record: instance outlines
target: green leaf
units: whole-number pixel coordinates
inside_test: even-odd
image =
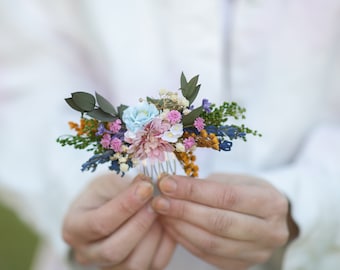
[[[122,117],[124,110],[128,108],[128,106],[126,105],[121,104],[118,108],[118,116],[121,120],[122,118]]]
[[[100,108],[105,112],[113,115],[117,115],[116,109],[114,107],[110,102],[98,93],[97,92],[95,93],[97,102]]]
[[[66,98],[65,100],[69,106],[75,110],[80,112],[83,113],[84,111],[75,104],[72,98]]]
[[[181,89],[185,88],[187,85],[187,81],[185,76],[183,72],[182,71],[180,81]]]
[[[102,109],[98,108],[86,113],[89,116],[100,121],[107,122],[111,122],[117,119],[117,117],[103,111]]]
[[[184,74],[182,72],[181,79],[181,88],[183,96],[189,101],[189,105],[191,105],[197,96],[200,88],[200,85],[197,85],[199,77],[199,75],[194,76],[188,83],[187,81]]]
[[[188,114],[183,116],[183,126],[186,127],[191,127],[193,124],[196,118],[200,116],[203,111],[203,107],[201,106],[193,110]]]
[[[158,109],[162,108],[163,102],[164,101],[160,99],[156,99],[148,97],[146,98],[148,103],[154,104]]]
[[[72,95],[72,99],[76,106],[83,110],[81,111],[87,112],[91,111],[95,108],[95,104],[96,102],[94,96],[88,93],[84,92],[77,92],[70,94]]]
[[[196,98],[199,92],[200,86],[202,85],[197,85],[194,90],[193,92],[188,99],[189,101],[189,105],[191,105]]]

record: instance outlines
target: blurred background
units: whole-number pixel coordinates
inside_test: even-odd
[[[36,232],[35,232],[27,225],[12,211],[6,206],[0,203],[0,270],[29,270],[33,262],[35,253],[36,253],[39,241],[39,238]]]

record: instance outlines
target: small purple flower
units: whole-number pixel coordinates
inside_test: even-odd
[[[199,131],[203,130],[205,126],[204,119],[200,117],[197,117],[194,122],[194,127]]]
[[[210,107],[211,105],[211,103],[207,100],[209,99],[203,99],[202,102],[202,106],[204,111],[208,113],[212,112],[211,111]]]

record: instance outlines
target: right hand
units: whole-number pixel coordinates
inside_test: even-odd
[[[152,209],[150,203],[153,192],[153,186],[145,176],[138,175],[132,182],[115,175],[107,175],[96,179],[84,190],[71,206],[65,217],[63,229],[63,239],[74,249],[75,259],[80,263],[86,265],[95,265],[104,270],[129,269],[163,269],[168,264],[176,245],[174,241],[163,229],[157,219],[157,215]]]

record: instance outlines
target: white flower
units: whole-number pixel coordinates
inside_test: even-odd
[[[184,109],[183,112],[184,115],[188,115],[191,111],[190,109]]]
[[[178,104],[184,107],[188,107],[189,105],[189,101],[185,98],[183,97],[178,100]]]
[[[170,132],[171,132],[176,136],[179,138],[179,137],[183,135],[183,124],[179,123],[174,125],[170,128]]]
[[[130,169],[129,168],[128,164],[124,163],[121,163],[120,166],[120,171],[122,172],[126,172]]]
[[[120,162],[118,163],[126,163],[127,159],[127,158],[123,156],[121,157],[120,157],[118,161]]]
[[[185,147],[183,143],[176,143],[175,147],[176,145],[176,151],[179,152],[185,152]]]
[[[173,102],[177,102],[178,100],[178,94],[176,93],[172,93],[170,97],[170,98]]]
[[[113,156],[113,158],[117,160],[122,156],[121,153],[116,152]]]
[[[129,147],[128,146],[123,144],[121,147],[121,152],[125,153],[125,151],[126,153]]]
[[[178,138],[182,136],[183,134],[183,125],[181,124],[176,124],[172,126],[169,131],[167,131],[161,136],[162,140],[173,143],[177,142]]]

